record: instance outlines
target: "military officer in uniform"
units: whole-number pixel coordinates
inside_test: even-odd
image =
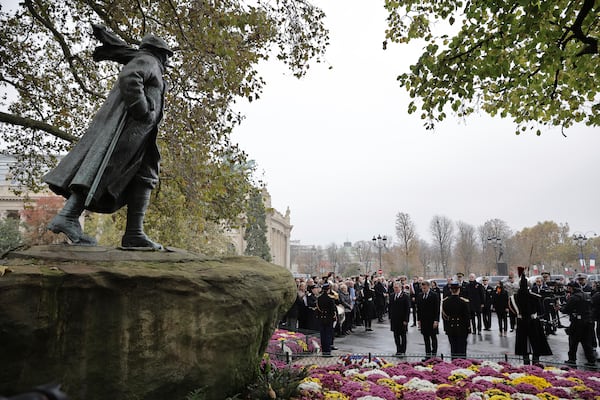
[[[565,305],[561,308],[561,312],[570,316],[570,325],[567,329],[567,333],[569,337],[569,347],[567,364],[575,365],[578,346],[580,342],[587,360],[586,367],[596,368],[596,358],[593,346],[594,336],[594,323],[591,303],[578,282],[574,281],[568,283],[567,287],[570,295]]]
[[[450,282],[450,296],[443,299],[442,304],[442,316],[445,322],[444,327],[449,340],[451,351],[451,357],[453,360],[457,358],[466,358],[467,348],[467,338],[470,331],[470,308],[468,299],[459,296],[462,285],[457,281]]]
[[[332,295],[330,283],[326,281],[321,287],[322,291],[321,295],[317,299],[317,305],[320,333],[321,347],[323,356],[327,357],[331,357],[331,351],[333,348],[333,328],[334,322],[337,318],[337,311],[334,299],[330,296]]]
[[[542,312],[541,303],[541,296],[529,290],[524,267],[518,267],[518,275],[520,279],[518,291],[509,298],[509,308],[516,316],[515,354],[523,356],[523,361],[525,365],[534,364],[538,364],[540,356],[552,355],[540,318]]]

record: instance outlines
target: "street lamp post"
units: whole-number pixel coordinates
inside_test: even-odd
[[[375,247],[377,247],[379,252],[379,268],[381,271],[382,267],[382,249],[387,247],[387,238],[384,234],[384,236],[378,235],[377,237],[373,236],[372,240]]]
[[[496,271],[500,270],[499,269],[499,264],[503,253],[502,250],[502,239],[498,236],[488,236],[487,239],[488,244],[492,245],[494,248]]]
[[[588,273],[589,271],[586,265],[585,258],[583,251],[583,248],[589,239],[588,235],[591,234],[596,237],[596,233],[592,231],[589,231],[584,234],[580,232],[575,232],[572,237],[573,243],[579,246],[580,254],[579,252],[580,260],[580,266],[583,273]]]

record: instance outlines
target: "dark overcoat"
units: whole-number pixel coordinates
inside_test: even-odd
[[[429,290],[427,298],[424,298],[424,292],[421,292],[417,297],[417,317],[421,324],[421,328],[420,330],[423,335],[427,335],[438,334],[438,328],[433,328],[433,322],[435,321],[439,322],[440,312],[440,299],[436,292]]]
[[[58,166],[45,175],[44,180],[54,192],[68,198],[73,190],[87,195],[95,178],[98,174],[100,166],[115,135],[120,135],[100,181],[92,202],[87,209],[101,213],[113,213],[125,204],[125,189],[136,175],[153,188],[157,183],[160,155],[156,142],[157,129],[163,113],[165,86],[163,78],[163,66],[160,60],[149,51],[141,50],[122,68],[116,83],[110,92],[107,99],[92,120],[86,132],[75,146],[60,162]],[[142,167],[143,171],[139,177]]]
[[[515,355],[522,355],[530,354],[542,356],[553,355],[545,335],[543,326],[540,320],[541,312],[541,296],[537,294],[532,293],[528,290],[527,283],[524,274],[521,279],[519,290],[510,298],[509,305],[510,309],[517,315],[517,319],[515,345]]]
[[[407,331],[407,325],[409,320],[410,310],[411,308],[409,295],[401,291],[397,299],[395,293],[391,293],[389,300],[389,306],[390,329],[395,332],[402,333]]]

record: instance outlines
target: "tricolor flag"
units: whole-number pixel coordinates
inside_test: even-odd
[[[595,254],[590,254],[590,259],[589,264],[590,264],[589,268],[589,272],[593,274],[595,271]]]

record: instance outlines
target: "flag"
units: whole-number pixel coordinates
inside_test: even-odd
[[[592,273],[596,272],[595,271],[595,254],[590,254],[589,268],[589,272]]]

